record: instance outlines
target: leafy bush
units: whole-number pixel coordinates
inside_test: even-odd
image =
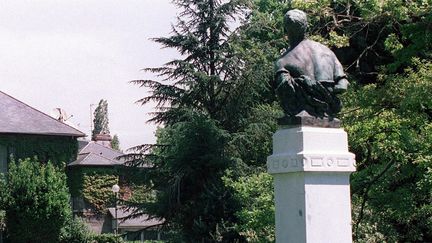
[[[274,195],[273,180],[272,176],[266,173],[260,173],[234,179],[233,179],[229,172],[224,179],[227,186],[232,187],[235,191],[235,196],[242,204],[242,209],[238,211],[236,215],[239,219],[239,223],[235,226],[240,234],[246,238],[248,242],[254,242],[258,243],[263,242],[274,242],[275,238],[275,230],[274,226],[275,218]]]
[[[84,243],[89,242],[93,239],[93,235],[86,224],[84,223],[82,219],[76,218],[77,219],[72,219],[67,222],[67,224],[62,230],[60,238],[60,242],[63,243]]]
[[[93,235],[91,243],[120,243],[124,242],[121,237],[122,236],[117,235],[117,236],[113,234],[102,234],[98,235]]]
[[[96,234],[90,231],[88,227],[82,219],[78,218],[69,220],[66,226],[62,230],[60,243],[120,243],[124,242],[120,235],[108,234]]]
[[[6,211],[7,233],[9,239],[13,242],[59,242],[61,230],[66,224],[68,219],[71,215],[71,210],[69,204],[69,195],[66,183],[65,174],[50,163],[43,165],[35,158],[22,160],[17,163],[11,162],[9,172],[5,179],[0,180],[0,188],[2,188],[0,194],[2,204],[2,208]]]

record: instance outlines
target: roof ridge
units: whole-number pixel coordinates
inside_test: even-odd
[[[87,155],[91,153],[92,152],[88,152],[84,153],[78,153],[78,155]]]
[[[87,160],[90,155],[91,154],[88,154],[84,156],[84,157],[81,161],[81,162],[76,164],[76,165],[80,165],[82,163],[86,160]],[[74,160],[74,162],[75,162],[75,161]]]
[[[92,141],[89,142],[83,147],[79,150],[79,153],[85,149],[87,147],[88,147],[91,142]],[[90,152],[89,151],[89,153],[90,153]]]
[[[23,102],[4,92],[0,90],[0,94],[1,93],[14,100],[39,113],[40,113],[45,116],[49,118],[66,126],[82,134],[84,138],[86,135],[84,133],[73,127],[65,123],[61,122],[45,113]]]
[[[87,148],[87,145],[94,144],[101,147],[112,151],[120,154],[124,155],[124,153],[109,147],[103,145],[98,143],[97,142],[92,140],[91,142],[90,142],[84,147],[83,147],[82,151],[86,146]]]
[[[108,159],[107,160],[119,163],[122,163],[118,160],[111,159],[102,155],[96,153],[90,152],[87,154],[94,155],[100,157],[104,159]]]

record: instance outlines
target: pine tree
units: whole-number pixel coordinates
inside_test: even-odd
[[[241,124],[240,116],[247,113],[249,104],[254,100],[255,86],[240,78],[242,62],[235,53],[235,47],[231,45],[229,21],[235,19],[243,8],[246,1],[240,0],[223,1],[219,0],[177,0],[173,3],[182,10],[173,29],[173,35],[153,39],[165,47],[177,49],[183,58],[174,60],[158,68],[147,68],[146,70],[157,74],[163,81],[147,80],[137,80],[132,83],[151,89],[151,95],[139,100],[142,105],[155,100],[158,109],[150,121],[165,124],[165,128],[158,130],[158,145],[147,145],[137,148],[139,153],[129,155],[131,164],[146,164],[147,168],[142,176],[147,187],[156,192],[156,200],[152,202],[142,202],[141,207],[145,213],[165,220],[165,225],[178,232],[185,242],[231,242],[243,238],[225,226],[235,223],[236,204],[231,196],[231,190],[224,185],[222,178],[226,170],[234,165],[226,153],[229,134],[225,131],[235,131]],[[247,98],[239,99],[243,93],[248,93]]]
[[[177,49],[183,58],[173,60],[158,68],[146,68],[147,71],[152,72],[163,78],[161,82],[153,80],[136,80],[132,82],[143,87],[149,87],[152,94],[138,101],[143,105],[151,101],[156,101],[158,110],[150,121],[158,123],[172,124],[181,120],[185,109],[197,111],[207,114],[212,119],[219,121],[226,128],[230,128],[228,118],[231,101],[238,100],[239,92],[245,92],[248,84],[239,82],[240,71],[242,64],[235,54],[233,48],[229,42],[230,32],[229,23],[239,16],[239,12],[243,9],[246,0],[232,0],[228,1],[214,0],[202,0],[198,1],[186,0],[173,1],[182,11],[179,15],[177,24],[172,28],[173,36],[152,39],[164,47]]]

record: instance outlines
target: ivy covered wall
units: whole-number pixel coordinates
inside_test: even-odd
[[[40,135],[0,134],[0,145],[7,147],[9,152],[12,152],[15,159],[21,159],[30,158],[37,156],[39,161],[46,162],[49,160],[54,164],[58,165],[63,162],[68,163],[76,159],[78,148],[78,144],[77,139],[69,136],[46,136]]]
[[[119,184],[119,178],[117,169],[110,167],[83,167],[75,166],[73,167],[69,167],[67,172],[68,178],[68,184],[70,191],[72,197],[78,198],[82,198],[88,206],[90,206],[97,213],[105,213],[106,209],[113,206],[114,201],[114,196],[112,190],[112,186],[115,184]]]

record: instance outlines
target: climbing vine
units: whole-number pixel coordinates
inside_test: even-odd
[[[76,155],[78,150],[78,143],[76,139],[72,137],[60,136],[25,135],[0,135],[0,145],[7,147],[10,153],[17,159],[32,158],[36,156],[38,157],[38,161],[44,162],[51,161],[54,165],[59,165],[62,163],[67,163],[76,159]]]
[[[86,203],[94,209],[98,213],[103,213],[107,208],[112,206],[114,202],[114,196],[111,188],[115,184],[119,183],[117,170],[110,168],[84,167],[70,168],[68,174],[68,183],[72,197],[82,197]]]
[[[95,174],[93,175],[84,175],[83,192],[83,196],[84,200],[90,204],[99,212],[103,212],[107,207],[112,206],[113,202],[113,194],[111,186],[118,183],[118,177],[114,175],[109,175]]]

